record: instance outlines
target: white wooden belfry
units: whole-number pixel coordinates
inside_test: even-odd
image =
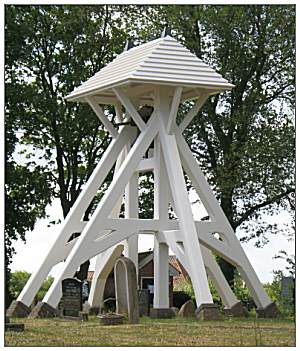
[[[214,253],[236,266],[251,292],[258,308],[265,309],[271,302],[251,265],[185,140],[182,133],[209,97],[233,86],[173,38],[166,36],[123,52],[112,62],[66,97],[70,101],[88,103],[113,138],[110,144],[65,220],[59,236],[38,270],[31,277],[17,300],[27,306],[31,304],[37,291],[53,266],[63,261],[63,268],[47,292],[43,302],[56,308],[61,298],[61,283],[63,279],[73,277],[80,264],[97,255],[96,266],[88,302],[91,307],[100,307],[105,281],[117,258],[123,253],[137,264],[139,234],[154,235],[154,308],[169,308],[168,249],[172,250],[189,274],[193,285],[198,306],[213,303],[207,277],[210,276],[226,308],[230,309],[239,302],[232,291],[215,259]],[[154,171],[154,219],[138,219],[138,175],[146,171]],[[194,220],[186,186],[183,170],[184,168],[209,216],[209,220],[201,221]],[[109,172],[115,166],[113,180],[88,222],[83,221],[83,215]],[[179,104],[192,98],[195,102],[180,124],[175,123]],[[117,129],[100,107],[107,104],[114,105],[118,122],[124,123]],[[152,105],[154,109],[148,121],[144,120],[138,111],[144,105]],[[125,218],[118,218],[124,193],[125,197]],[[170,220],[168,214],[170,204],[179,220]],[[73,232],[81,232],[80,236],[68,242]],[[220,239],[216,239],[215,233],[219,234]]]

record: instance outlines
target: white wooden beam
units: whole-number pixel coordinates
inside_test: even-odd
[[[126,187],[125,192],[125,219],[134,219],[134,218],[138,219],[139,215],[138,191],[138,186],[139,176],[137,172],[134,172],[129,182]],[[138,272],[138,231],[134,231],[137,233],[126,240],[124,248],[124,255],[130,259],[134,262],[136,269],[137,274]],[[131,145],[127,145],[127,151],[128,153]]]
[[[117,88],[113,88],[113,90],[118,98],[119,100],[123,105],[131,116],[134,121],[138,127],[141,131],[145,129],[146,125],[145,123],[136,109],[133,104],[130,100],[126,95],[122,89],[115,87]]]
[[[116,258],[120,257],[124,248],[123,245],[118,245],[110,248],[104,252],[98,255],[97,258],[98,264],[96,264],[92,282],[88,300],[90,307],[100,307],[102,304],[106,280],[112,269],[113,269]]]
[[[169,308],[169,253],[168,246],[164,243],[159,243],[156,236],[154,236],[154,257],[153,261],[154,269],[154,295],[153,308]]]
[[[200,247],[189,201],[183,173],[175,138],[175,135],[169,135],[165,132],[163,123],[161,120],[159,134],[166,166],[168,178],[169,180],[172,194],[176,208],[176,212],[179,218],[179,224],[183,237],[191,273],[191,278],[195,293],[198,307],[199,305],[205,303],[213,303],[212,297],[209,288]]]
[[[172,134],[176,125],[176,120],[178,108],[181,100],[181,96],[183,89],[182,87],[176,87],[172,101],[171,108],[166,129],[168,134]]]
[[[164,243],[160,243],[154,234],[154,294],[153,308],[169,308],[169,261],[168,246]],[[155,160],[154,175],[154,218],[158,220],[161,228],[168,220],[168,201],[169,197],[167,176],[159,138],[156,136],[154,144],[154,156]]]
[[[108,119],[103,112],[101,108],[98,104],[94,99],[93,97],[85,97],[86,100],[89,104],[95,113],[103,124],[107,130],[112,136],[114,138],[116,138],[118,136],[118,132],[117,131],[113,125]]]
[[[84,212],[96,194],[99,188],[105,179],[109,171],[113,166],[119,154],[130,138],[131,141],[135,134],[136,128],[128,126],[122,128],[121,132],[117,138],[113,140],[105,151],[101,159],[76,200],[64,221],[61,227],[60,233],[47,254],[44,258],[38,270],[32,274],[17,299],[19,301],[23,302],[25,305],[30,306],[34,298],[42,283],[51,269],[57,262],[58,258],[56,252],[57,251],[66,244],[70,236],[74,231],[74,229],[79,229],[86,226],[84,222],[81,222]]]
[[[182,133],[192,120],[204,104],[209,96],[208,94],[203,94],[203,95],[199,97],[197,101],[195,102],[193,106],[189,111],[182,121],[179,127],[178,128],[179,132]]]
[[[231,289],[224,276],[219,266],[213,256],[210,250],[205,247],[206,246],[201,245],[201,249],[203,256],[205,266],[206,270],[219,294],[226,308],[230,308],[235,305],[238,301]],[[166,235],[165,239],[169,246],[190,276],[190,268],[187,261],[185,252],[183,247],[177,243],[174,237],[170,235]]]
[[[218,292],[222,300],[225,307],[230,308],[234,306],[238,301],[232,290],[229,285],[221,269],[213,255],[211,251],[201,244],[201,248],[206,268],[207,272],[211,279],[213,284]]]
[[[115,110],[116,115],[117,123],[121,123],[122,122],[124,118],[123,119],[122,107],[121,103],[118,101],[118,102],[114,104]]]
[[[91,287],[89,295],[88,302],[92,307],[100,307],[102,304],[105,285],[107,277],[113,267],[116,258],[122,254],[124,247],[123,245],[117,245],[98,255],[97,254],[94,274],[92,280]],[[114,178],[117,173],[127,154],[125,146],[117,158],[117,160],[114,171]],[[111,213],[110,217],[114,218],[118,218],[120,213],[121,206],[123,201],[123,194],[118,200]],[[118,122],[122,121],[122,115],[118,109],[120,106],[119,102],[116,108],[116,118]]]
[[[151,170],[153,170],[155,165],[155,160],[152,156],[151,158],[148,158],[141,160],[136,170],[138,172],[143,172]]]
[[[56,307],[59,301],[59,291],[61,290],[60,281],[66,278],[73,276],[78,266],[88,258],[92,257],[101,252],[125,239],[135,233],[132,229],[128,232],[119,232],[115,235],[111,234],[97,239],[98,247],[92,239],[99,231],[99,226],[110,214],[115,204],[120,196],[123,192],[139,162],[152,141],[158,132],[159,126],[154,116],[152,115],[145,130],[141,132],[122,165],[105,194],[101,200],[84,230],[64,263],[64,267],[58,276],[56,276],[43,301],[50,304],[51,306]]]

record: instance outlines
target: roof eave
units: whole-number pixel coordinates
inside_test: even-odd
[[[192,82],[181,82],[169,81],[163,80],[165,81],[150,79],[141,78],[129,77],[131,78],[126,77],[120,81],[108,84],[101,87],[97,87],[87,91],[83,92],[77,92],[79,93],[74,92],[66,96],[64,99],[71,102],[86,102],[85,98],[92,95],[98,94],[114,87],[120,86],[126,84],[135,83],[160,85],[177,86],[181,86],[199,88],[207,89],[212,91],[211,95],[216,94],[223,91],[232,89],[236,86],[230,83],[220,85],[216,84],[206,85],[196,84]]]

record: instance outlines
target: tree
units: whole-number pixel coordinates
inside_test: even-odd
[[[121,8],[114,6],[20,6],[9,5],[5,7],[6,15],[5,31],[6,47],[5,77],[6,81],[6,134],[19,149],[23,147],[22,152],[27,161],[25,165],[16,164],[12,157],[14,148],[8,147],[7,152],[10,158],[6,168],[6,179],[8,190],[6,213],[6,248],[11,258],[11,240],[15,240],[19,234],[24,239],[26,229],[32,229],[35,219],[44,215],[45,206],[54,197],[58,197],[65,217],[74,203],[82,188],[110,141],[110,137],[94,114],[86,104],[67,103],[63,98],[77,86],[98,71],[122,51],[127,35],[122,26],[123,17],[117,15]],[[85,213],[85,220],[89,217],[107,185],[104,185]],[[14,226],[12,210],[27,223],[20,223],[19,227]],[[88,263],[82,266],[85,272],[79,272],[80,277],[84,276],[88,268]],[[38,190],[42,190],[40,199],[36,196]],[[112,119],[113,111],[106,109]],[[111,178],[111,173],[107,179],[108,184]],[[22,170],[23,178],[18,177]],[[16,192],[17,187],[23,191]]]
[[[103,6],[7,6],[6,36],[15,38],[8,62],[7,87],[22,103],[22,118],[18,118],[18,128],[24,132],[19,142],[32,145],[39,151],[51,175],[52,184],[58,184],[53,193],[60,197],[64,215],[66,215],[110,140],[100,124],[85,104],[68,104],[62,99],[65,95],[113,59],[122,49],[124,43],[129,34],[136,44],[159,36],[164,25],[169,22],[173,35],[204,61],[213,67],[236,86],[232,91],[211,97],[186,131],[185,136],[213,188],[227,217],[235,230],[242,229],[248,231],[245,239],[256,238],[256,245],[262,245],[267,241],[268,229],[262,222],[263,213],[274,213],[282,208],[294,191],[294,127],[293,123],[295,60],[295,6],[216,6],[200,5],[196,6],[131,6],[125,7]],[[227,277],[230,281],[234,275],[230,268]],[[110,116],[113,121],[113,111],[107,109]],[[92,205],[85,217],[92,213]],[[22,39],[17,36],[21,31]],[[183,105],[184,110],[190,105]]]
[[[14,299],[16,299],[24,287],[31,275],[31,273],[24,271],[16,271],[11,273],[10,287],[10,291]],[[48,276],[39,290],[36,296],[37,300],[40,301],[42,300],[53,281],[55,279],[51,276]]]
[[[275,229],[263,222],[263,213],[273,214],[282,210],[294,193],[295,132],[294,127],[295,85],[295,6],[215,6],[201,5],[199,6],[163,6],[157,9],[157,14],[162,22],[168,22],[176,37],[193,52],[236,86],[232,91],[219,94],[209,99],[204,107],[185,132],[185,136],[207,177],[224,211],[234,230],[242,230],[248,234],[242,240],[255,239],[258,246],[263,245],[268,241],[268,234]],[[226,273],[228,280],[232,282],[233,271],[231,266],[221,259],[221,267]]]
[[[18,82],[17,78],[9,68],[13,66],[14,62],[14,58],[19,49],[18,43],[22,42],[24,33],[15,28],[9,37],[6,37],[6,67],[5,75],[7,80],[10,80],[10,84],[6,86],[5,103],[5,147],[6,151],[5,158],[5,302],[6,308],[10,303],[12,298],[9,287],[10,283],[10,271],[9,267],[14,253],[13,242],[19,238],[24,241],[26,232],[33,229],[37,219],[46,216],[45,209],[51,200],[51,187],[49,184],[49,174],[46,168],[38,164],[35,168],[17,164],[14,158],[19,139],[19,132],[18,122],[23,113],[23,105],[20,96],[26,98],[26,91]],[[10,89],[13,85],[15,90]]]

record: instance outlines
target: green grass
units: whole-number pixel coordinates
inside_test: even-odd
[[[238,319],[226,319],[222,321],[197,321],[193,319],[181,319],[155,320],[144,317],[140,319],[140,323],[136,325],[127,324],[116,326],[101,326],[97,317],[90,317],[88,322],[73,321],[60,319],[11,319],[11,322],[25,323],[25,332],[5,332],[5,346],[295,346],[295,324],[293,320],[285,319],[256,319],[252,318]]]

